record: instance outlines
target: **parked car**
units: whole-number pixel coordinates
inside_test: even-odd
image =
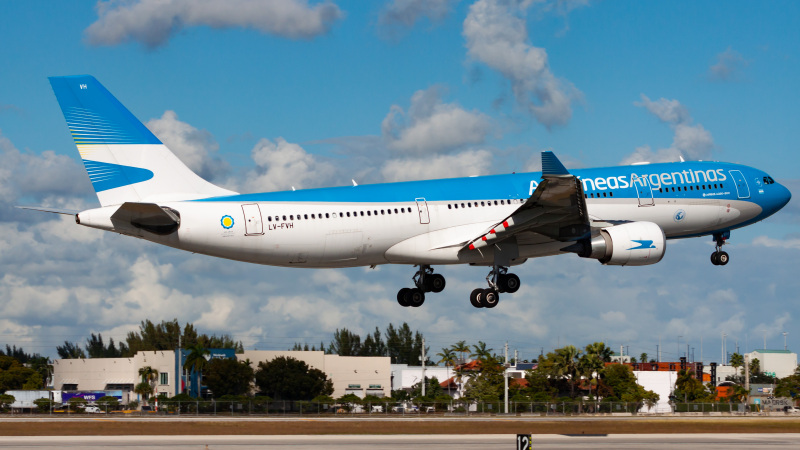
[[[106,413],[101,408],[97,406],[89,405],[84,408],[84,412],[89,413]]]
[[[790,414],[800,414],[800,408],[799,408],[795,406],[785,406],[783,410],[784,410],[785,413]]]

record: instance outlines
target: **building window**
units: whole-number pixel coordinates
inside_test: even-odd
[[[160,373],[159,374],[160,380],[159,384],[162,385],[168,385],[169,383],[169,374],[166,372],[162,372]]]

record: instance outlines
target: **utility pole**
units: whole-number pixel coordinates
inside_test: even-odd
[[[180,366],[180,380],[178,384],[178,392],[179,394],[183,392],[183,379],[184,373],[182,357],[181,342],[181,334],[180,327],[179,328],[178,343],[178,347],[177,351],[178,359]]]
[[[721,334],[721,363],[726,366],[725,349],[725,337],[727,336],[723,331]]]
[[[749,359],[749,355],[745,354],[744,357],[744,367],[745,375],[744,373],[745,381],[745,389],[747,393],[748,397],[749,397],[750,389]]]
[[[426,372],[425,366],[426,358],[425,345],[425,341],[423,337],[422,342],[422,347],[420,361],[421,359],[422,371],[422,388],[421,393],[424,398],[426,394],[426,384],[425,370]]]
[[[784,340],[784,350],[786,351],[788,349],[787,346],[787,335],[788,333],[784,331],[782,334],[783,334]]]
[[[504,377],[504,398],[505,414],[509,413],[508,389],[508,370],[509,366],[508,353],[508,343],[506,340],[505,347],[505,354]]]
[[[701,334],[700,341],[701,341],[700,344],[700,362],[703,362],[703,339]]]

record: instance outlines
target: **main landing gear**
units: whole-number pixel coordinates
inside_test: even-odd
[[[514,293],[520,288],[520,280],[518,276],[509,272],[507,267],[495,265],[486,278],[487,282],[490,287],[487,289],[476,288],[470,295],[470,303],[477,308],[494,308],[499,302],[499,293]]]
[[[727,232],[713,234],[713,238],[715,242],[716,246],[715,252],[711,254],[711,260],[712,264],[716,265],[720,265],[725,266],[729,261],[729,256],[727,252],[721,250],[721,248],[726,242],[726,241],[730,236],[730,231],[725,231]]]
[[[442,275],[433,273],[433,269],[428,265],[420,265],[418,270],[412,278],[416,287],[414,288],[404,288],[400,289],[397,295],[397,300],[400,305],[406,307],[419,307],[425,302],[425,293],[428,292],[438,293],[444,290],[446,283],[445,279]]]

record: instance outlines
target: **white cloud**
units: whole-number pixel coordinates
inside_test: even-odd
[[[713,81],[732,81],[738,79],[743,71],[751,62],[746,60],[740,53],[729,47],[726,50],[716,55],[716,62],[709,67],[709,78]]]
[[[394,159],[388,160],[381,169],[381,173],[386,181],[390,182],[467,176],[484,175],[489,172],[492,162],[492,154],[485,150],[467,150],[456,154],[440,155]]]
[[[672,146],[654,151],[647,145],[636,148],[634,152],[622,160],[621,164],[630,164],[638,162],[674,162],[683,157],[690,160],[700,160],[709,159],[715,145],[711,133],[700,124],[692,124],[692,118],[685,106],[675,99],[670,100],[665,98],[661,98],[655,101],[650,100],[646,95],[641,94],[641,102],[634,102],[634,105],[643,107],[662,122],[668,124],[674,131]]]
[[[111,0],[97,2],[98,19],[84,31],[88,42],[93,45],[115,45],[130,41],[137,41],[150,48],[154,48],[164,44],[174,35],[186,27],[206,26],[219,29],[240,27],[256,29],[264,33],[292,39],[308,39],[328,32],[334,23],[345,16],[333,2],[325,1],[310,6],[307,0],[274,0],[268,1],[246,0]]]
[[[200,130],[185,122],[179,120],[177,115],[174,111],[168,110],[159,118],[152,119],[145,124],[177,157],[193,171],[207,180],[211,180],[225,174],[229,169],[228,165],[211,155],[220,148],[212,134],[205,130]]]
[[[557,78],[550,70],[546,49],[532,46],[529,41],[523,12],[533,3],[527,2],[492,0],[479,0],[470,6],[468,15],[464,22],[463,34],[465,38],[469,56],[500,72],[510,82],[518,104],[527,109],[537,120],[548,128],[557,125],[564,125],[570,120],[572,113],[571,103],[583,95],[569,81]]]
[[[393,105],[382,123],[382,133],[390,148],[401,152],[419,155],[450,150],[470,144],[481,144],[490,130],[489,118],[476,110],[468,111],[453,103],[443,103],[441,99],[441,88],[433,87],[426,90],[417,91],[411,98],[411,104],[407,114],[400,106]]]
[[[792,238],[776,239],[761,235],[757,237],[752,241],[753,245],[766,247],[771,248],[787,248],[800,250],[800,238]]]
[[[288,142],[282,138],[277,138],[274,142],[263,137],[255,146],[251,152],[252,158],[257,166],[256,170],[251,172],[245,179],[245,192],[257,192],[281,190],[288,190],[294,187],[298,189],[322,186],[329,181],[335,172],[335,168],[332,164],[320,161],[313,155],[306,152],[300,145]]]

